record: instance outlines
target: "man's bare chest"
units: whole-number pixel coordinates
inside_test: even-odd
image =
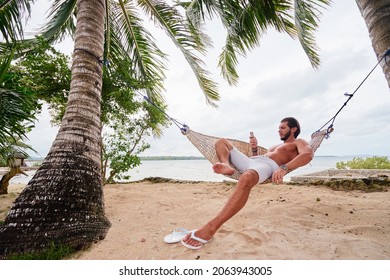
[[[283,143],[275,148],[274,152],[279,152],[293,154],[298,153],[297,149],[297,145],[296,147],[295,143]]]

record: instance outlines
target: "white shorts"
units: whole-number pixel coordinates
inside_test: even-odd
[[[247,170],[251,169],[257,172],[259,176],[259,183],[263,182],[272,176],[273,172],[279,168],[276,162],[269,158],[265,156],[260,156],[248,157],[242,153],[234,147],[230,152],[230,162],[236,169],[242,173]]]

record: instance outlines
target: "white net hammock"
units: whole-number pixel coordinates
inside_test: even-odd
[[[212,136],[199,133],[192,130],[187,126],[183,126],[183,128],[181,128],[182,134],[186,135],[189,141],[200,151],[203,156],[213,164],[220,161],[216,153],[215,148],[215,141],[221,137]],[[314,153],[318,149],[322,142],[324,138],[327,138],[329,134],[333,131],[333,128],[328,128],[316,132],[312,134],[309,144],[312,148]],[[227,138],[238,150],[245,154],[249,157],[252,155],[252,150],[250,144],[246,142],[240,140],[232,139]],[[230,178],[237,180],[241,174],[233,165],[232,167],[236,171],[231,175],[224,175]],[[267,153],[267,149],[258,145],[258,154],[261,155]],[[269,180],[264,181],[269,183]]]

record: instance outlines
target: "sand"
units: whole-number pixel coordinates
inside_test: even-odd
[[[148,180],[135,183],[110,185],[104,186],[106,213],[112,225],[105,239],[76,254],[72,259],[87,260],[189,260],[193,259],[208,260],[260,259],[279,260],[366,260],[390,260],[390,192],[335,191],[323,186],[303,186],[283,184],[278,185],[270,184],[259,185],[254,188],[245,208],[223,226],[210,242],[201,249],[193,251],[186,248],[179,243],[166,245],[163,240],[164,236],[180,226],[190,230],[199,227],[215,214],[222,207],[234,188],[234,184],[207,182],[178,182],[174,181],[153,183]],[[7,203],[11,203],[20,187],[10,185],[8,196],[0,196],[1,207],[0,212],[0,220],[4,218]]]
[[[0,195],[0,221],[4,220],[13,202],[17,197],[21,193],[25,186],[25,184],[23,184],[11,183],[8,187],[8,194],[4,194]]]

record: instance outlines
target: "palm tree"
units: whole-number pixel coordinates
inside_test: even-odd
[[[78,5],[78,22],[75,38],[75,48],[82,48],[86,51],[75,51],[72,68],[72,80],[67,108],[60,129],[48,155],[34,177],[15,202],[0,230],[0,253],[4,255],[15,252],[38,251],[42,250],[52,242],[69,245],[76,248],[82,247],[104,237],[110,225],[105,215],[101,182],[100,162],[101,138],[100,107],[100,95],[102,84],[102,65],[91,53],[103,53],[104,32],[105,0],[96,0],[92,6],[89,0],[79,0]]]
[[[267,26],[272,26],[279,30],[298,37],[316,65],[315,55],[310,54],[311,35],[310,28],[315,27],[316,18],[309,11],[312,7],[305,5],[294,7],[293,1],[192,1],[186,10],[191,21],[185,21],[177,10],[162,1],[152,0],[140,0],[136,3],[132,1],[122,0],[115,1],[101,0],[60,0],[55,2],[52,12],[53,16],[43,34],[48,39],[60,38],[63,32],[75,30],[75,45],[69,98],[66,111],[58,134],[44,162],[14,204],[0,229],[0,256],[14,253],[45,250],[52,243],[65,244],[77,248],[82,248],[104,237],[110,225],[104,212],[100,159],[101,142],[100,102],[101,97],[103,62],[108,58],[113,66],[128,62],[128,74],[129,80],[138,82],[140,88],[145,88],[149,97],[159,100],[162,96],[163,66],[157,56],[164,57],[163,53],[155,46],[149,34],[142,26],[136,8],[136,4],[156,23],[165,29],[168,35],[182,52],[192,68],[206,97],[210,104],[219,99],[215,83],[208,79],[207,72],[202,67],[202,62],[193,52],[205,52],[209,41],[200,31],[200,25],[204,14],[217,12],[228,28],[226,47],[220,61],[225,77],[233,83],[238,76],[235,71],[237,53],[243,54],[258,44],[258,39]],[[298,29],[291,21],[290,11],[296,7],[296,22],[302,26]],[[77,15],[77,27],[72,24],[74,15]]]
[[[357,4],[368,29],[374,51],[377,57],[377,59],[381,61],[381,66],[384,74],[390,88],[390,7],[390,1],[378,1],[360,0],[356,0]]]
[[[0,256],[16,252],[42,251],[53,242],[80,248],[104,237],[110,225],[104,213],[100,159],[101,147],[100,96],[102,87],[103,57],[109,58],[120,70],[123,64],[130,65],[128,74],[130,80],[139,82],[138,87],[147,87],[147,95],[156,99],[162,89],[162,65],[157,57],[163,55],[150,40],[149,34],[140,25],[130,2],[125,1],[113,2],[102,1],[78,0],[77,5],[77,21],[70,93],[66,111],[58,134],[45,160],[25,189],[17,199],[0,229]],[[207,72],[202,69],[201,62],[191,51],[197,49],[204,51],[204,45],[195,28],[190,28],[184,21],[179,19],[177,11],[162,3],[152,3],[145,0],[142,7],[147,11],[157,14],[168,30],[170,35],[181,49],[196,73],[202,87],[210,100],[218,99],[215,83],[207,78]],[[47,35],[63,25],[52,25],[53,22],[69,23],[74,13],[67,10],[77,1],[58,1],[53,8],[54,16],[43,34]],[[116,20],[108,23],[104,20],[106,11]],[[114,31],[123,30],[108,34],[110,29],[103,26],[110,26]],[[104,46],[105,36],[110,40]],[[120,15],[121,10],[125,16]],[[123,39],[122,32],[126,35]]]

